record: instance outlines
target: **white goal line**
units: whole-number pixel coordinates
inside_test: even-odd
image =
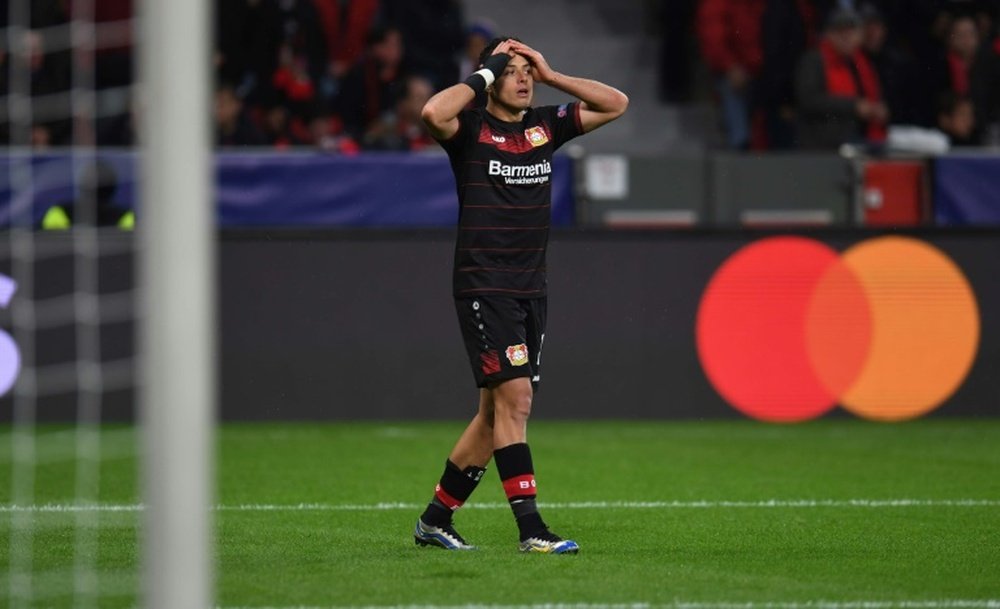
[[[1000,499],[923,499],[904,498],[900,499],[842,499],[796,500],[774,499],[751,501],[717,500],[671,501],[591,501],[569,502],[539,502],[539,507],[550,509],[626,509],[649,510],[684,509],[733,509],[804,508],[896,508],[919,507],[1000,507]],[[328,512],[412,510],[422,509],[427,504],[402,502],[381,502],[370,504],[338,504],[316,503],[281,504],[224,504],[215,506],[213,510],[221,512]],[[51,503],[28,506],[16,505],[0,505],[0,513],[138,512],[144,510],[143,504],[64,504]],[[507,503],[467,503],[464,509],[510,509]]]

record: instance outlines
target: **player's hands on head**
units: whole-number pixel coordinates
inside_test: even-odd
[[[515,54],[523,55],[529,62],[532,68],[534,80],[546,84],[550,84],[556,80],[556,72],[549,65],[542,54],[536,50],[522,42],[515,41],[511,41],[511,51]]]
[[[515,54],[511,51],[511,47],[514,42],[513,40],[508,39],[499,43],[495,48],[492,54],[493,55],[504,53],[509,54],[507,55],[512,56]]]
[[[507,64],[514,55],[511,49],[511,45],[512,41],[508,39],[503,41],[498,44],[491,55],[482,63],[482,68],[491,72],[493,77],[486,80],[486,85],[489,86],[494,80],[502,75]]]

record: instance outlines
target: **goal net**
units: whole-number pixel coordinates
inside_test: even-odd
[[[3,591],[0,605],[12,607],[61,606],[206,607],[210,605],[210,447],[214,395],[213,228],[208,127],[209,13],[202,0],[4,0],[0,2],[0,244],[0,494]]]

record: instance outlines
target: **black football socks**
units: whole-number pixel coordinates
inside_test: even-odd
[[[471,466],[461,469],[449,459],[446,463],[445,471],[435,489],[435,495],[420,518],[426,524],[439,527],[450,524],[453,512],[462,506],[475,489],[486,470],[485,468]]]
[[[506,494],[517,523],[522,541],[545,532],[547,528],[538,511],[536,503],[536,486],[530,450],[526,443],[516,443],[494,451],[494,460]]]

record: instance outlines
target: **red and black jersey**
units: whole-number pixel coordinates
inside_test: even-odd
[[[553,153],[562,145],[583,132],[578,101],[570,104],[529,108],[518,122],[506,122],[495,118],[483,108],[463,111],[458,116],[460,126],[455,135],[441,143],[449,156],[456,181],[459,204],[459,216],[453,280],[455,296],[499,295],[524,298],[544,297],[546,291],[546,253],[551,215],[551,178]]]

